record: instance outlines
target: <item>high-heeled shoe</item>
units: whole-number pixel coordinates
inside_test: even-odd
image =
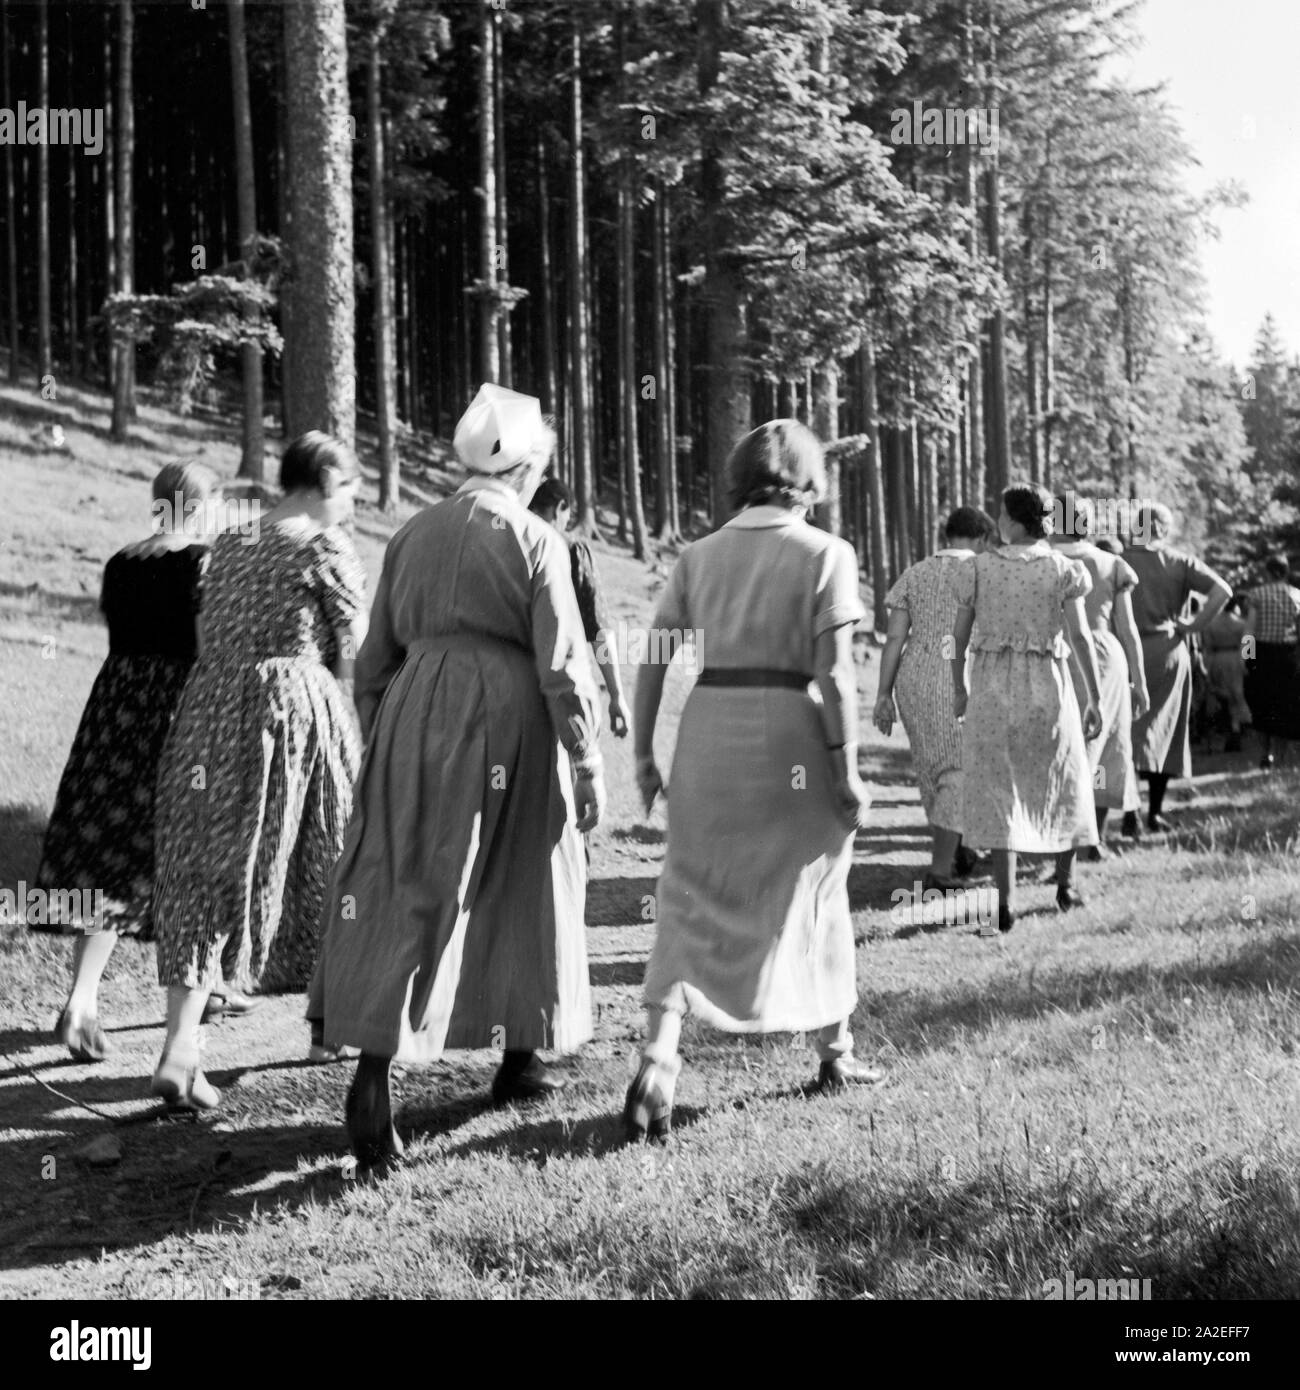
[[[499,1105],[543,1099],[564,1089],[568,1080],[554,1074],[534,1052],[522,1051],[507,1051],[492,1083],[491,1092],[494,1103]]]
[[[211,993],[205,1005],[201,1021],[205,1023],[226,1017],[235,1018],[244,1016],[254,1011],[261,1003],[260,998],[244,994],[230,987],[224,987]]]
[[[348,1045],[331,1046],[325,1044],[323,1022],[311,1021],[309,1047],[307,1060],[312,1063],[322,1064],[358,1058],[361,1054],[360,1048]]]
[[[83,1062],[99,1062],[104,1060],[112,1050],[96,1016],[75,1023],[66,1005],[53,1028],[54,1038],[67,1048],[75,1060]]]
[[[814,1090],[820,1092],[833,1092],[843,1090],[852,1085],[877,1084],[885,1079],[886,1074],[883,1070],[869,1065],[851,1056],[821,1061],[818,1078],[814,1085]]]
[[[198,1062],[178,1061],[164,1055],[160,1061],[151,1081],[151,1094],[163,1100],[171,1112],[192,1112],[215,1109],[220,1100],[220,1091],[208,1082]]]
[[[1056,907],[1059,912],[1065,912],[1085,906],[1085,900],[1082,895],[1075,890],[1071,884],[1064,884],[1058,883],[1055,897]]]
[[[623,1115],[626,1137],[633,1142],[645,1139],[662,1142],[671,1134],[671,1115],[676,1078],[680,1068],[680,1058],[675,1068],[648,1058],[643,1058],[635,1078],[628,1089]]]
[[[351,1148],[360,1171],[383,1171],[402,1162],[405,1155],[405,1147],[393,1124],[388,1074],[384,1071],[382,1084],[375,1084],[373,1077],[368,1076],[363,1086],[363,1067],[359,1065],[345,1101],[345,1120]]]

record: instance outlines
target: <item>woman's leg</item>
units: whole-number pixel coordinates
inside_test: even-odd
[[[168,1101],[172,1107],[183,1109],[208,1109],[216,1106],[221,1094],[208,1082],[201,1069],[199,1052],[201,1021],[209,990],[173,985],[168,987],[166,1033],[161,1056],[153,1077],[152,1092]]]
[[[401,1159],[404,1154],[404,1146],[393,1124],[390,1082],[391,1057],[362,1053],[346,1100],[345,1115],[351,1146],[360,1168],[368,1169]]]
[[[1149,795],[1148,824],[1151,829],[1156,829],[1163,810],[1163,803],[1170,777],[1162,773],[1148,773]]]
[[[1055,879],[1058,889],[1064,888],[1068,890],[1073,884],[1074,869],[1076,857],[1076,850],[1073,848],[1059,852],[1056,857],[1056,872]]]
[[[960,832],[934,826],[931,868],[931,873],[942,878],[951,877],[954,871],[956,854],[961,840]]]
[[[1008,913],[1014,912],[1015,900],[1016,852],[1012,850],[997,849],[992,852],[993,874],[1001,905]]]
[[[105,931],[79,933],[73,953],[72,981],[66,1010],[73,1020],[98,1017],[98,990],[101,979],[118,939],[116,931]]]
[[[672,1064],[677,1057],[683,1018],[681,1011],[650,1005],[647,1010],[648,1026],[647,1042],[642,1052],[645,1058],[658,1064]]]

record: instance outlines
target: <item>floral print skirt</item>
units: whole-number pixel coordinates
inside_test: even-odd
[[[144,940],[152,939],[152,895],[154,872],[155,784],[160,755],[191,666],[189,659],[163,656],[110,654],[95,680],[62,775],[46,834],[35,886],[50,894],[65,890],[103,892],[103,927]],[[32,929],[66,933],[77,929],[75,922],[32,923]]]

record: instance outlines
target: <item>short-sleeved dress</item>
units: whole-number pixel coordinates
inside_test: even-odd
[[[950,655],[955,609],[950,573],[954,564],[971,558],[972,551],[945,548],[907,568],[890,590],[885,599],[888,608],[907,611],[911,622],[899,667],[895,689],[899,711],[909,739],[917,781],[927,820],[934,827],[955,831],[961,829],[961,727],[954,715]]]
[[[321,1021],[326,1042],[408,1062],[432,1062],[450,1048],[576,1049],[593,1034],[585,941],[585,870],[575,818],[570,762],[597,767],[599,706],[563,540],[551,525],[527,510],[507,484],[474,477],[454,495],[412,518],[389,544],[356,674],[357,705],[368,740],[352,822],[327,896],[325,937],[308,1004],[308,1018]]]
[[[1192,669],[1187,640],[1175,631],[1175,623],[1186,611],[1191,593],[1209,594],[1219,580],[1215,572],[1194,556],[1177,550],[1160,541],[1127,546],[1123,557],[1139,578],[1133,598],[1134,618],[1142,640],[1145,670],[1151,706],[1147,714],[1133,723],[1134,762],[1138,771],[1182,778],[1191,776],[1190,719],[1192,699]]]
[[[109,653],[94,682],[59,784],[35,884],[50,895],[62,890],[103,891],[102,923],[87,923],[145,940],[151,939],[154,858],[155,783],[160,754],[195,655],[195,623],[208,547],[197,542],[166,550],[145,541],[127,546],[109,559],[104,572],[100,607],[109,628]],[[49,920],[33,928],[66,932],[78,924]]]
[[[1080,562],[1087,569],[1093,585],[1085,598],[1085,612],[1093,637],[1099,667],[1101,735],[1088,744],[1095,804],[1101,808],[1134,811],[1140,806],[1139,790],[1132,757],[1132,691],[1128,661],[1112,625],[1115,600],[1120,593],[1133,591],[1138,582],[1135,572],[1121,557],[1105,552],[1085,540],[1057,546],[1058,553]],[[1087,696],[1086,683],[1076,661],[1069,662],[1078,706],[1083,709]]]
[[[598,575],[590,546],[579,537],[568,541],[572,580],[585,637],[589,643],[597,642],[600,632],[606,625]]]
[[[974,609],[968,703],[963,732],[963,837],[974,848],[1050,854],[1097,843],[1089,758],[1073,683],[1067,671],[1070,650],[1064,627],[1064,603],[1088,594],[1092,582],[1085,567],[1039,541],[978,554],[953,568],[953,589],[958,604]]]
[[[155,913],[160,983],[210,989],[226,978],[244,989],[259,982],[264,990],[303,988],[314,968],[324,887],[342,844],[360,752],[352,711],[330,668],[337,658],[335,630],[350,625],[364,605],[364,572],[351,540],[339,527],[312,530],[295,518],[263,526],[254,544],[236,533],[223,534],[213,545],[200,628],[200,652],[182,697],[159,769]]]
[[[848,1018],[856,1003],[853,933],[846,890],[854,837],[835,813],[831,768],[819,706],[810,690],[774,686],[736,687],[696,684],[683,709],[667,792],[667,853],[657,892],[657,932],[645,979],[646,1004],[691,1012],[730,1032],[815,1030]],[[654,620],[658,628],[692,628],[701,632],[703,668],[757,668],[802,674],[811,684],[817,635],[864,618],[853,549],[776,506],[748,508],[712,535],[686,548],[673,571]]]

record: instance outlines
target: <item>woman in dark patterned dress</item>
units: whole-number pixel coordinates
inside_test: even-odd
[[[176,1109],[209,1109],[220,1097],[203,1075],[198,1056],[198,1026],[209,994],[225,975],[241,988],[303,989],[313,970],[324,887],[342,845],[360,752],[349,700],[341,688],[364,634],[364,572],[342,524],[350,514],[358,477],[355,462],[338,442],[317,431],[291,442],[281,462],[282,501],[263,518],[255,542],[230,532],[214,542],[199,633],[199,656],[182,698],[159,772],[155,912],[160,983],[168,989],[167,1034],[151,1089]]]
[[[110,1049],[99,1020],[98,986],[120,935],[152,939],[151,900],[154,866],[154,785],[160,752],[195,655],[195,620],[207,547],[203,537],[213,474],[196,463],[165,465],[153,482],[155,533],[116,552],[105,566],[100,605],[109,629],[109,653],[92,687],[57,792],[35,885],[47,893],[71,890],[102,891],[102,920],[76,922],[51,920],[32,928],[76,934],[71,992],[55,1028],[56,1036],[80,1062],[102,1061]]]

